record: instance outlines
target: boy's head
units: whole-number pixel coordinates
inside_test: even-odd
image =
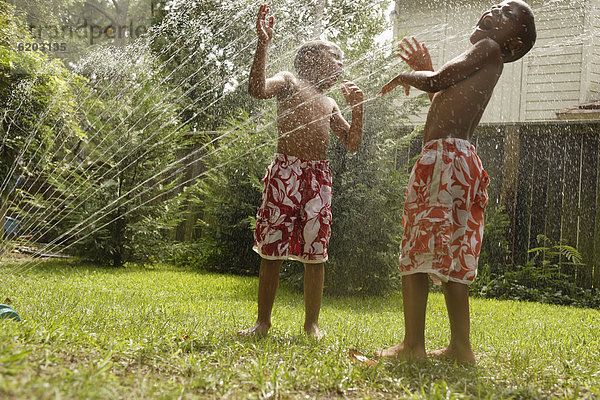
[[[297,51],[294,62],[294,67],[299,77],[309,81],[322,89],[326,89],[332,86],[338,81],[343,69],[343,52],[338,46],[331,42],[319,40],[315,40],[304,43]]]
[[[482,16],[476,26],[476,29],[471,36],[471,42],[475,43],[485,37],[488,37],[496,41],[502,47],[504,62],[512,62],[517,60],[524,56],[533,46],[537,37],[533,13],[528,4],[520,0],[508,0],[494,6]]]

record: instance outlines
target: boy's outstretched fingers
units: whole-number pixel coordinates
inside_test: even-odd
[[[259,8],[256,25],[256,29],[260,39],[265,40],[271,40],[273,36],[274,28],[274,16],[270,16],[267,21],[266,15],[270,10],[267,4],[262,4]]]
[[[398,84],[392,80],[383,86],[381,90],[376,94],[376,97],[380,97],[392,91]],[[402,84],[400,85],[404,86],[405,94],[408,96],[410,93],[410,85]]]
[[[426,70],[433,71],[433,68],[430,55],[425,44],[421,43],[413,36],[412,38],[413,42],[412,44],[406,37],[397,45],[402,51],[396,54],[414,70]]]
[[[396,86],[397,85],[393,82],[395,81],[391,81],[387,83],[386,83],[377,94],[377,95],[375,96],[380,97],[392,91]]]

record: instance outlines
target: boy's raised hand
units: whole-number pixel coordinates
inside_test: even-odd
[[[364,97],[362,90],[354,83],[348,80],[343,80],[343,84],[341,88],[343,94],[348,105],[352,107],[362,104]]]
[[[257,18],[256,27],[257,33],[260,41],[264,42],[268,42],[273,38],[274,28],[273,30],[274,22],[274,16],[270,16],[267,22],[267,13],[269,12],[269,8],[266,4],[262,4],[259,9]]]
[[[412,44],[407,37],[404,37],[402,41],[398,45],[400,52],[396,54],[410,66],[414,71],[433,71],[432,61],[426,45],[421,43],[413,36],[411,38],[413,42]]]

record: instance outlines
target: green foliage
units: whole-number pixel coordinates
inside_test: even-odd
[[[408,173],[404,165],[396,166],[396,156],[403,146],[396,137],[398,133],[383,130],[366,132],[362,146],[356,154],[348,154],[339,143],[333,143],[330,155],[333,174],[332,233],[329,250],[330,259],[327,265],[326,287],[328,292],[337,293],[380,293],[399,286],[398,253],[402,231],[401,219],[406,187],[400,181],[406,181]],[[421,132],[417,130],[402,141],[405,146]]]
[[[231,120],[228,126],[219,131],[219,139],[206,146],[206,154],[203,159],[206,170],[193,192],[195,200],[203,210],[200,222],[202,234],[198,244],[193,247],[190,252],[184,252],[185,260],[210,270],[240,273],[254,273],[258,272],[259,256],[252,250],[253,238],[253,231],[257,209],[261,201],[262,179],[274,151],[276,128],[272,122],[262,125],[249,118],[248,114],[241,112],[237,119]],[[271,122],[275,116],[271,114],[266,119]]]
[[[19,25],[14,17],[12,8],[4,2],[0,2],[0,41],[3,45],[0,49],[0,108],[2,112],[0,124],[0,174],[3,178],[9,175],[32,174],[34,166],[42,168],[52,160],[56,153],[63,150],[56,146],[69,138],[80,138],[85,135],[80,128],[74,98],[83,83],[80,77],[67,71],[59,60],[50,60],[40,52],[21,52],[16,49],[17,42],[28,38],[27,32]],[[11,171],[18,166],[21,168],[18,172]]]
[[[45,230],[56,230],[51,243],[64,243],[76,255],[102,263],[120,266],[129,261],[147,261],[160,252],[160,244],[168,237],[167,233],[177,222],[178,198],[172,198],[179,181],[177,153],[186,143],[171,92],[161,84],[161,76],[157,73],[153,58],[138,45],[125,48],[108,48],[99,50],[79,62],[78,71],[89,78],[91,95],[82,98],[87,138],[73,145],[73,152],[76,156],[63,159],[44,177],[53,190],[44,199],[44,205],[35,210],[46,217]]]
[[[49,168],[56,159],[61,158],[67,150],[66,144],[86,136],[80,126],[80,117],[76,111],[77,107],[75,97],[82,89],[84,81],[81,77],[66,70],[60,61],[48,59],[44,54],[36,52],[20,52],[17,48],[17,43],[30,40],[27,32],[20,24],[14,13],[14,8],[0,0],[0,111],[0,195],[0,238],[3,238],[4,219],[9,203],[14,200],[14,196],[9,196],[11,188],[18,177],[33,179]],[[17,217],[19,210],[13,210],[10,214]]]
[[[578,250],[564,242],[553,243],[548,237],[540,233],[537,237],[537,241],[541,246],[529,250],[528,252],[534,254],[533,262],[539,265],[541,269],[547,271],[553,269],[552,266],[569,265],[578,266],[582,265],[582,257]],[[567,261],[562,260],[563,258]]]
[[[192,3],[182,0],[169,2],[168,12],[164,12],[154,28],[155,33],[152,37],[152,48],[166,70],[169,84],[177,91],[181,117],[195,131],[213,131],[221,128],[228,119],[235,118],[237,110],[252,102],[246,90],[246,85],[241,84],[246,78],[252,61],[255,39],[254,27],[256,16],[256,4],[248,0],[222,1],[209,0],[198,3]]]
[[[485,218],[484,232],[479,261],[479,266],[487,266],[486,269],[493,274],[500,274],[505,271],[507,263],[507,258],[510,254],[509,246],[506,236],[506,230],[510,223],[508,215],[505,212],[504,207],[496,207],[491,210],[488,208]]]
[[[582,259],[580,253],[573,247],[562,242],[554,243],[547,237],[543,235],[538,235],[537,239],[541,246],[528,251],[535,256],[524,266],[517,265],[513,270],[496,272],[488,264],[484,265],[478,277],[470,289],[473,294],[487,298],[510,299],[532,301],[553,304],[569,305],[583,307],[600,308],[600,291],[596,289],[585,289],[578,287],[570,276],[561,271],[561,266],[572,265],[580,267]]]

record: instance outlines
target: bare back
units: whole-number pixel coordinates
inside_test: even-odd
[[[277,118],[279,134],[277,152],[304,159],[317,160],[326,159],[327,147],[328,147],[332,116],[334,115],[337,107],[334,101],[325,95],[317,88],[307,81],[297,78],[290,74],[287,78],[288,82],[286,89],[280,91],[277,96]]]
[[[492,95],[495,86],[503,70],[503,65],[501,61],[496,63],[488,63],[468,77],[447,88],[436,93],[433,97],[424,130],[424,142],[440,138],[452,137],[470,140]]]

